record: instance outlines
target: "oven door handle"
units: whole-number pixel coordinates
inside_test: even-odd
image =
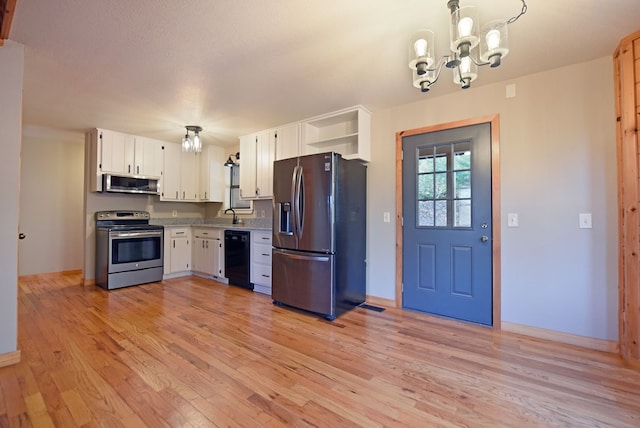
[[[151,237],[162,236],[163,232],[161,231],[138,231],[134,232],[128,231],[130,232],[122,231],[112,231],[110,234],[111,237],[116,238],[130,238],[134,237],[136,238]]]

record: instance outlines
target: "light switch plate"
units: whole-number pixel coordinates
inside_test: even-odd
[[[385,223],[389,223],[390,221],[390,212],[384,212],[383,215],[383,220]]]
[[[579,227],[583,229],[591,229],[592,227],[592,214],[590,213],[580,213],[579,216]]]
[[[508,227],[519,227],[519,218],[517,213],[508,213]]]

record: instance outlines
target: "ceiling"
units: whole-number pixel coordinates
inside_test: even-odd
[[[448,11],[445,0],[196,0],[186,1],[164,0],[18,0],[9,39],[25,45],[24,124],[76,131],[99,127],[176,142],[184,135],[184,125],[201,125],[205,144],[236,145],[238,136],[358,104],[377,110],[460,91],[446,69],[433,90],[424,95],[411,85],[407,43],[413,31],[427,27],[436,33],[436,55],[442,55],[448,48]],[[528,0],[528,13],[509,26],[511,51],[498,69],[482,68],[471,88],[613,54],[620,38],[640,29],[640,0]],[[484,0],[479,3],[481,23],[493,19],[514,17],[521,9],[522,0]],[[461,0],[461,6],[471,3]],[[608,85],[613,82],[593,82]]]

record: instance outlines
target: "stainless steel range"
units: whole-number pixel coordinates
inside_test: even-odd
[[[161,281],[163,276],[163,226],[149,224],[150,214],[144,211],[102,211],[95,214],[96,226],[96,284],[108,290],[157,281]]]

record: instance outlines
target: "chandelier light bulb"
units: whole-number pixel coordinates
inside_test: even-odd
[[[458,26],[458,33],[460,38],[467,37],[471,35],[471,31],[473,28],[473,19],[469,17],[464,17],[459,21]]]
[[[486,37],[486,41],[488,50],[492,50],[497,49],[500,45],[500,33],[498,30],[494,29],[488,32],[485,37]]]
[[[428,43],[425,39],[419,39],[415,41],[414,45],[414,49],[416,57],[422,57],[426,56]]]

